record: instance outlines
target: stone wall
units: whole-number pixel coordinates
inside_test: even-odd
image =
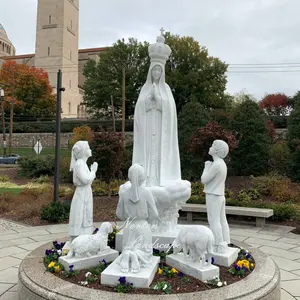
[[[18,147],[16,148],[26,147],[33,148],[39,138],[43,148],[54,148],[55,146],[55,133],[14,133],[13,136],[12,143],[12,147],[14,148]],[[73,134],[74,133],[61,133],[60,144],[61,142],[61,148],[68,148],[69,142]],[[133,138],[133,133],[131,132],[126,132],[126,142],[130,142]],[[0,149],[2,146],[3,136],[4,135],[0,134]],[[6,139],[8,145],[9,138],[9,134],[6,134]]]

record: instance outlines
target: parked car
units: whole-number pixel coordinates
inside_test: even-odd
[[[19,157],[20,159],[20,156],[16,154],[11,154],[13,155],[0,156],[0,164],[16,164],[18,159]]]

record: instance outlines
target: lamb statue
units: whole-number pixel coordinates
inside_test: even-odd
[[[70,246],[70,250],[67,255],[68,258],[74,257],[88,257],[92,255],[100,254],[104,250],[111,248],[107,245],[108,239],[108,234],[114,232],[111,223],[105,222],[101,224],[98,232],[96,234],[88,235],[81,235],[77,237],[72,241]]]
[[[213,248],[215,240],[212,231],[208,227],[201,225],[193,225],[195,226],[184,227],[181,229],[177,237],[173,243],[174,254],[178,254],[182,249],[184,254],[185,259],[191,259],[195,262],[199,262],[200,258],[202,259],[202,267],[209,267],[211,264],[211,260],[213,253]],[[205,263],[207,258],[207,264]]]

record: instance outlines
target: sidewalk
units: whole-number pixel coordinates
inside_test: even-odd
[[[292,227],[272,225],[267,225],[262,229],[253,226],[235,225],[230,225],[232,239],[245,242],[260,249],[262,251],[270,255],[272,259],[276,262],[281,271],[282,300],[300,299],[300,235],[291,234]],[[0,219],[0,300],[17,300],[18,267],[22,260],[29,252],[46,243],[56,240],[60,241],[63,238],[67,236],[67,231],[68,225],[52,225],[36,227],[28,227]],[[96,222],[95,226],[100,226]]]

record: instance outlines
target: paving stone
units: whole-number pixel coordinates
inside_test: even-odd
[[[238,235],[235,235],[231,234],[230,237],[232,240],[243,241],[246,239],[247,239],[247,237]]]
[[[300,270],[296,270],[292,271],[293,274],[295,274],[300,277]],[[299,277],[299,279],[300,279],[300,278]]]
[[[40,242],[44,241],[46,243],[48,241],[52,241],[64,238],[64,239],[68,238],[66,237],[66,233],[62,232],[64,233],[52,234],[48,233],[47,235],[35,236],[31,236],[31,239],[37,241],[35,242]]]
[[[267,254],[269,254],[283,258],[286,258],[290,260],[295,260],[300,259],[300,253],[293,252],[272,247],[268,246],[264,246],[260,247],[260,250]]]
[[[290,281],[283,281],[281,284],[282,289],[283,289],[289,293],[294,296],[300,296],[300,280],[292,280]]]
[[[269,240],[274,241],[278,239],[280,237],[271,235],[258,234],[260,233],[254,231],[250,232],[245,230],[232,230],[231,234],[235,235],[239,235],[241,236],[257,238]]]
[[[2,271],[0,271],[0,283],[6,283],[17,284],[18,282],[18,269],[13,267],[6,269]]]
[[[263,246],[255,243],[249,243],[249,245],[252,245],[250,246],[257,248],[261,248],[259,247]]]
[[[245,240],[243,241],[246,243],[255,243],[260,244],[264,246],[269,246],[285,250],[287,250],[298,246],[286,243],[281,242],[281,243],[277,241],[272,241],[264,239],[260,239],[258,235],[258,238],[254,238],[252,237]]]
[[[0,297],[0,300],[19,300],[18,293],[16,292],[11,292],[9,291],[7,292]]]
[[[291,272],[290,272],[280,269],[281,279],[281,281],[291,280],[295,280],[299,279],[300,281],[300,276],[296,275],[295,271]]]
[[[18,246],[22,248],[23,248],[23,249],[32,251],[33,250],[45,244],[44,240],[43,242],[25,243],[27,244],[24,244]],[[299,257],[300,259],[300,254]]]
[[[281,289],[281,300],[294,300],[295,298],[283,289]]]
[[[277,242],[279,242],[291,244],[296,245],[294,244],[299,245],[300,245],[300,238],[299,240],[294,238],[291,238],[290,236],[288,237],[283,237],[277,240]]]
[[[0,249],[0,258],[10,255],[11,255],[19,253],[24,252],[24,250],[18,247],[15,246],[13,247],[4,248]]]
[[[0,284],[0,295],[1,295],[8,290],[13,286],[13,284],[1,283]]]
[[[284,270],[287,271],[295,271],[300,270],[300,263],[283,258],[271,255],[271,258],[275,261],[279,268]]]
[[[16,266],[20,264],[21,260],[16,258],[10,257],[3,257],[5,258],[0,258],[0,271],[7,269],[11,267]]]
[[[24,252],[19,253],[11,255],[10,256],[15,258],[22,259],[22,260],[31,252],[29,251],[24,251],[23,249]]]
[[[13,240],[5,241],[6,245],[13,246],[18,246],[24,244],[31,243],[35,242],[30,238],[26,237],[22,237],[20,238],[16,238]]]
[[[16,284],[11,288],[10,287],[9,292],[18,292],[18,284]]]

